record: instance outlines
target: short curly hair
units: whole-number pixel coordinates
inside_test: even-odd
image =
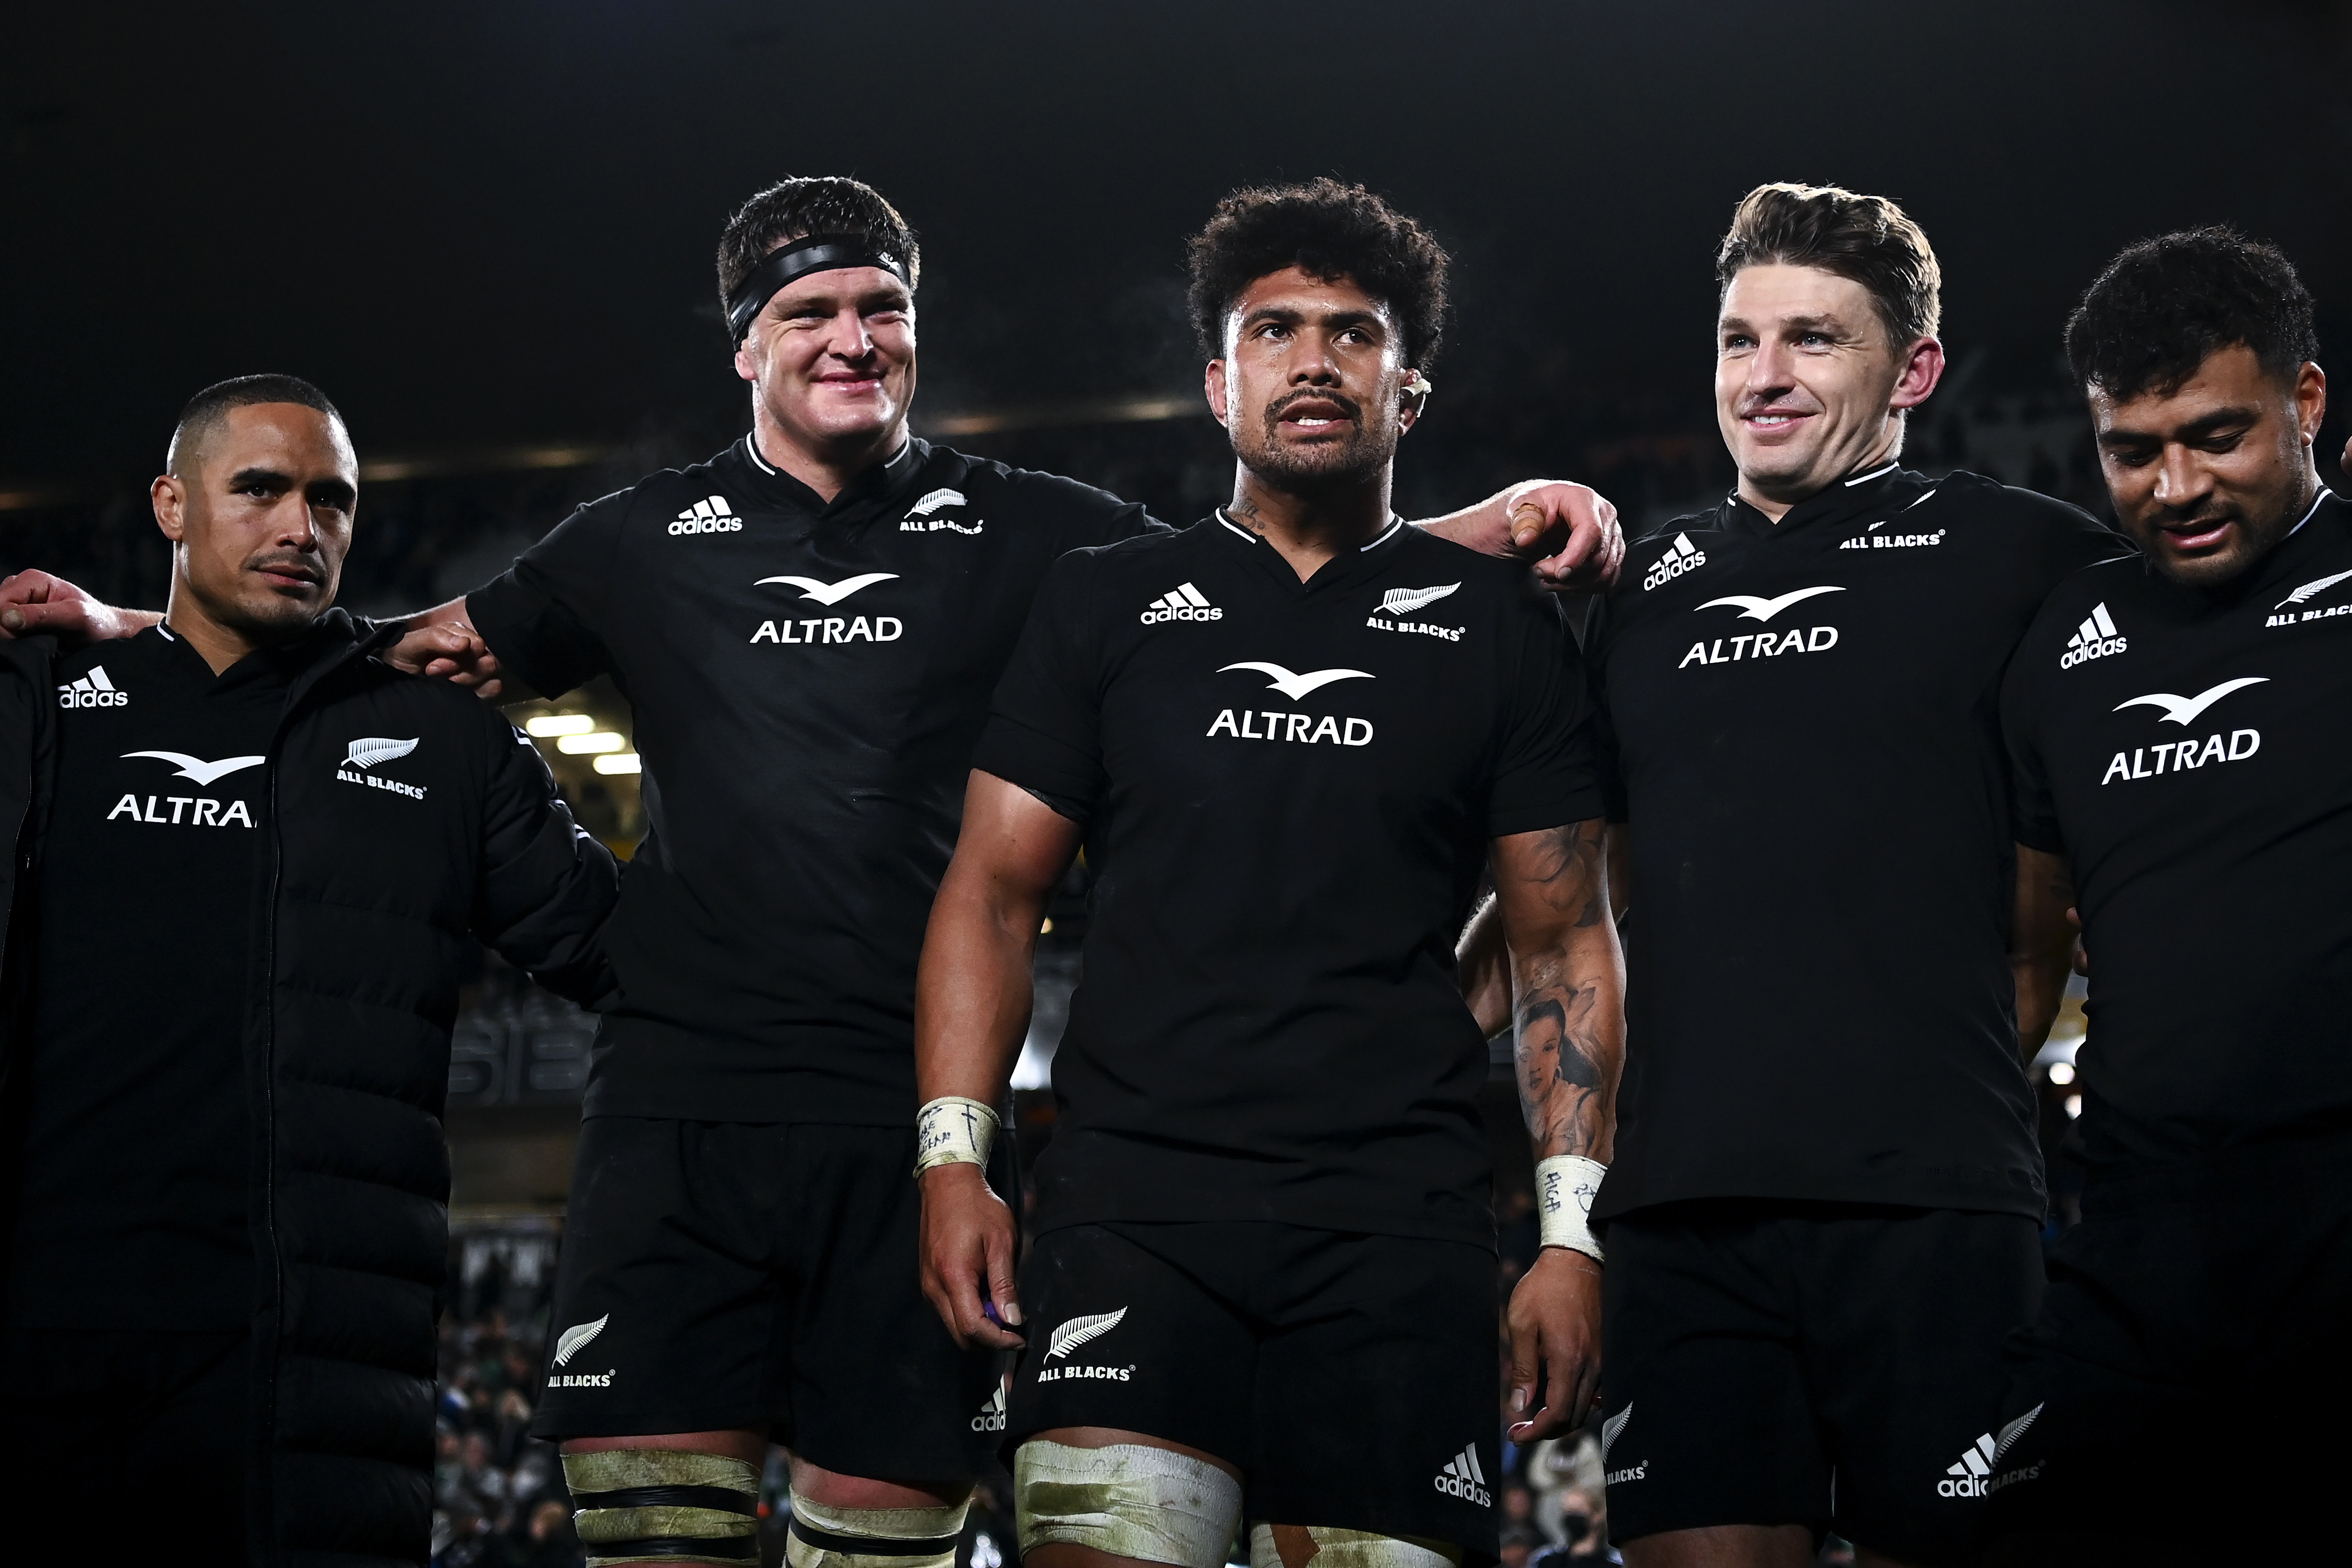
[[[2313,300],[2288,258],[2275,247],[2223,226],[2209,226],[2145,239],[2124,248],[2088,289],[2065,326],[2065,350],[2077,384],[2126,402],[2150,391],[2169,395],[2189,379],[2210,353],[2233,345],[2245,345],[2269,374],[2291,382],[2302,365],[2319,356]]]
[[[1719,248],[1717,268],[1719,290],[1727,290],[1738,271],[1749,266],[1783,265],[1815,268],[1859,283],[1869,292],[1883,323],[1898,344],[1937,335],[1940,325],[1940,268],[1923,231],[1893,200],[1836,187],[1782,183],[1758,186],[1742,199]]]
[[[1234,302],[1255,280],[1294,266],[1325,281],[1346,278],[1387,304],[1401,328],[1405,364],[1426,371],[1437,356],[1449,308],[1447,253],[1427,229],[1361,185],[1323,177],[1297,184],[1245,188],[1226,196],[1190,246],[1189,304],[1203,357],[1222,358],[1225,320]]]
[[[771,251],[786,242],[817,234],[856,235],[906,258],[910,289],[919,279],[919,256],[915,235],[896,209],[873,188],[851,177],[790,177],[754,195],[729,219],[717,248],[717,272],[721,316],[730,308],[734,291]]]

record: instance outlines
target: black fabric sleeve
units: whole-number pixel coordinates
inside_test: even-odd
[[[610,653],[603,637],[614,586],[615,542],[626,497],[613,496],[582,508],[520,556],[508,571],[466,596],[468,616],[497,659],[541,696],[557,697],[611,669]]]
[[[1103,775],[1099,735],[1100,684],[1084,579],[1089,561],[1085,552],[1063,556],[1049,571],[1034,601],[1013,658],[998,685],[990,719],[975,752],[974,766],[1046,798],[1091,803]]]
[[[1628,822],[1627,801],[1619,762],[1619,750],[1605,695],[1604,666],[1610,619],[1608,595],[1596,594],[1570,612],[1570,624],[1579,627],[1577,640],[1580,651],[1587,701],[1589,705],[1595,773],[1607,821],[1614,825]]]
[[[1593,757],[1590,707],[1582,661],[1559,607],[1530,589],[1512,605],[1508,634],[1517,642],[1510,689],[1505,697],[1503,731],[1488,802],[1488,836],[1496,837],[1554,827],[1602,816],[1603,804]]]
[[[610,852],[577,826],[557,792],[555,782],[537,747],[522,733],[486,709],[481,715],[488,726],[481,869],[472,920],[475,936],[556,993],[592,1009],[603,1010],[617,1000],[618,986],[603,948],[602,931],[617,898],[619,871]]]
[[[2011,834],[2016,842],[2050,854],[2063,853],[2064,846],[2038,742],[2041,686],[2050,661],[2029,659],[2022,644],[2004,674],[2000,700],[2000,717],[2009,765]],[[2038,641],[2029,636],[2028,645]]]

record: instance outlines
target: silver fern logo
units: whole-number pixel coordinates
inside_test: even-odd
[[[421,738],[400,740],[379,737],[363,737],[351,741],[342,765],[366,770],[378,763],[408,755],[417,749]]]
[[[2014,1443],[2034,1422],[2044,1407],[2044,1404],[2038,1404],[2032,1409],[2002,1427],[1997,1436],[1994,1458],[1996,1463],[2006,1455]]]
[[[1412,589],[1391,589],[1384,593],[1381,606],[1382,611],[1391,616],[1402,616],[1410,614],[1456,592],[1461,584],[1457,583],[1449,584]]]
[[[1604,1421],[1601,1432],[1601,1447],[1604,1463],[1611,1447],[1629,1420],[1633,1407],[1630,1403],[1625,1408]]]
[[[1046,1354],[1048,1360],[1064,1358],[1072,1351],[1109,1332],[1120,1323],[1129,1309],[1123,1306],[1112,1312],[1076,1317],[1066,1321],[1052,1331]]]
[[[575,1354],[601,1333],[609,1321],[610,1312],[593,1321],[573,1326],[566,1330],[559,1336],[553,1356],[554,1365],[566,1366]]]

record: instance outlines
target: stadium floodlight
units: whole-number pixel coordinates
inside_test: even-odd
[[[633,751],[597,756],[592,764],[599,774],[636,774],[642,772],[641,757]]]
[[[541,739],[588,733],[596,728],[595,720],[585,714],[556,713],[535,716],[528,719],[524,726],[526,732],[532,737]]]
[[[627,743],[622,735],[610,731],[597,731],[584,734],[569,734],[560,737],[557,742],[558,752],[567,754],[588,754],[623,752]]]

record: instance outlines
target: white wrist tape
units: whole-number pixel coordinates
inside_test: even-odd
[[[1603,1249],[1590,1229],[1589,1212],[1608,1168],[1602,1163],[1582,1156],[1564,1155],[1543,1159],[1536,1164],[1537,1199],[1541,1246],[1559,1246],[1582,1252],[1598,1262],[1603,1260]]]
[[[933,1166],[951,1163],[971,1163],[985,1167],[999,1127],[999,1120],[993,1109],[975,1100],[948,1095],[925,1103],[919,1114],[916,1172],[918,1175]]]

